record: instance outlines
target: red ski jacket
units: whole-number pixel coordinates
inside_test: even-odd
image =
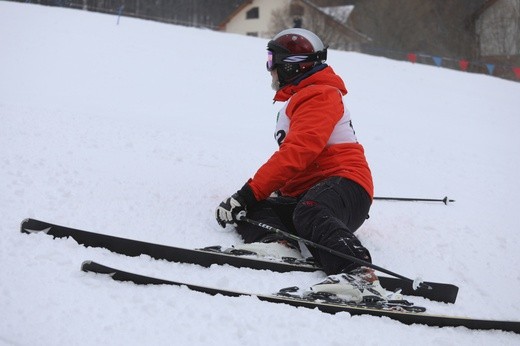
[[[297,85],[286,85],[275,94],[275,101],[288,101],[278,114],[275,137],[279,144],[279,148],[248,182],[257,200],[263,200],[273,192],[278,190],[284,195],[297,197],[323,179],[334,176],[340,176],[353,180],[362,186],[373,199],[373,183],[370,169],[365,157],[364,148],[357,141],[352,125],[349,112],[343,103],[343,96],[347,94],[347,90],[342,79],[328,66],[303,80]]]

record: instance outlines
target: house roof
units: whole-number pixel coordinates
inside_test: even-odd
[[[316,5],[313,1],[307,0],[298,0],[304,4],[325,16],[329,18],[338,26],[358,39],[362,41],[371,41],[371,38],[358,31],[352,27],[346,24],[346,22],[342,18],[341,20],[330,14],[329,15],[330,11],[327,11],[328,8],[320,7]]]
[[[499,0],[485,0],[482,5],[472,14],[471,18],[471,22],[475,22],[486,10],[495,4]]]
[[[247,6],[251,4],[254,0],[244,0],[240,5],[236,7],[234,11],[229,14],[222,22],[218,24],[217,29],[219,30],[223,30],[228,23],[239,13]]]

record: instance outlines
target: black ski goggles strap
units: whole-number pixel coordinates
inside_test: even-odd
[[[323,61],[327,59],[327,47],[324,50],[309,54],[296,54],[274,53],[273,56],[273,64],[297,63],[312,62],[319,61]]]
[[[268,53],[267,69],[270,71],[274,69],[276,65],[285,64],[293,64],[309,62],[319,62],[327,60],[327,47],[322,50],[314,53],[306,54],[305,53],[299,54],[280,53],[269,50]]]

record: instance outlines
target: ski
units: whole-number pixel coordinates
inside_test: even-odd
[[[369,315],[379,317],[387,317],[401,322],[408,325],[413,324],[421,324],[439,327],[465,327],[471,329],[512,331],[520,334],[520,321],[487,320],[443,315],[437,315],[424,313],[425,309],[408,302],[397,303],[393,300],[386,303],[377,302],[373,303],[365,302],[358,304],[351,302],[343,301],[338,297],[308,298],[291,294],[298,288],[289,288],[280,290],[277,294],[256,294],[196,285],[188,283],[161,279],[116,269],[91,261],[82,262],[81,271],[107,275],[114,280],[131,282],[142,285],[152,284],[157,285],[165,285],[184,286],[191,290],[212,295],[218,294],[231,297],[246,296],[256,297],[261,301],[286,304],[297,307],[302,307],[319,310],[326,313],[348,312],[352,315]]]
[[[86,231],[58,225],[34,219],[28,218],[21,223],[21,233],[44,233],[57,238],[72,238],[79,244],[88,247],[104,248],[115,253],[131,256],[147,255],[155,259],[160,259],[174,262],[195,264],[208,267],[214,264],[221,265],[228,265],[236,267],[245,267],[260,270],[269,270],[278,272],[301,271],[308,272],[320,270],[319,266],[310,260],[303,261],[292,259],[284,259],[284,261],[272,260],[249,255],[239,252],[225,252],[218,246],[207,247],[202,249],[189,249],[152,243]],[[421,287],[414,290],[411,283],[401,279],[383,276],[379,276],[381,285],[386,289],[391,291],[402,290],[402,294],[425,297],[431,300],[449,303],[455,303],[458,292],[458,287],[452,284],[431,282],[423,282],[432,289]]]

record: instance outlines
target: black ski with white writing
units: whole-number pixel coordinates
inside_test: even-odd
[[[270,270],[279,272],[300,271],[316,271],[321,269],[310,260],[305,261],[290,259],[283,261],[271,260],[253,256],[244,255],[240,253],[224,252],[218,247],[209,247],[202,249],[190,249],[151,243],[81,230],[62,226],[34,219],[25,219],[21,225],[21,233],[45,233],[56,238],[66,238],[70,237],[80,244],[89,247],[104,248],[113,252],[129,256],[148,255],[155,259],[161,259],[174,262],[195,264],[208,267],[214,264],[222,265],[226,264],[236,267],[244,267],[262,270]],[[425,282],[431,289],[423,287],[414,290],[411,283],[398,278],[379,276],[381,285],[386,289],[392,291],[402,289],[402,294],[423,297],[436,301],[454,303],[458,293],[458,287],[451,284],[431,282]]]
[[[221,289],[196,285],[188,283],[155,278],[113,268],[91,261],[85,261],[81,267],[82,271],[109,275],[109,277],[117,281],[127,281],[142,285],[152,284],[159,285],[165,285],[184,286],[194,291],[215,295],[219,294],[232,297],[245,296],[253,296],[262,301],[273,303],[279,303],[319,310],[326,313],[348,312],[352,315],[368,315],[380,317],[387,317],[401,322],[405,324],[424,324],[429,326],[446,327],[465,327],[471,329],[481,329],[486,330],[495,329],[520,333],[520,322],[514,321],[485,320],[424,313],[425,309],[406,302],[395,305],[391,302],[370,304],[370,302],[357,303],[335,300],[310,299],[292,295],[291,288],[282,290],[276,294],[258,294]]]

